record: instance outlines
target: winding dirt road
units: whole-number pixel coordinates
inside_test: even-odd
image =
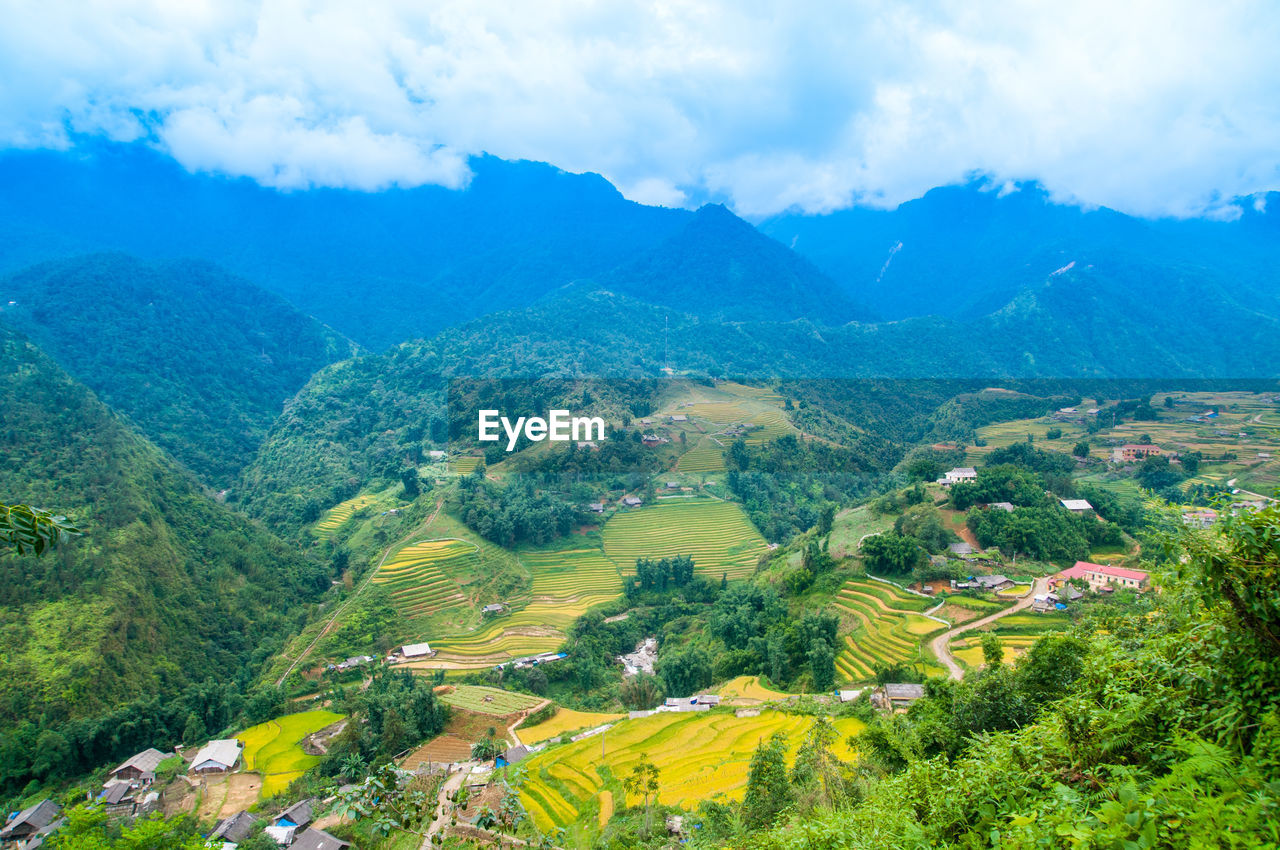
[[[1018,611],[1025,610],[1031,606],[1035,596],[1048,592],[1048,577],[1041,577],[1034,580],[1032,590],[1011,607],[979,619],[955,627],[934,638],[930,644],[936,658],[948,671],[950,678],[957,680],[963,679],[964,670],[956,661],[949,648],[950,641],[960,634],[986,625]]]

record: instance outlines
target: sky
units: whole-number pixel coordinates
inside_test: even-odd
[[[0,147],[69,147],[85,136],[152,144],[192,170],[247,177],[283,190],[338,186],[370,191],[427,184],[465,188],[472,154],[545,161],[572,172],[601,172],[632,200],[678,207],[721,198],[742,215],[759,218],[789,210],[818,214],[855,205],[891,207],[936,187],[974,179],[1040,182],[1057,201],[1111,207],[1140,216],[1233,216],[1238,197],[1280,188],[1280,2],[1096,0],[893,3],[726,0],[675,2],[491,2],[484,0],[317,2],[0,0]]]

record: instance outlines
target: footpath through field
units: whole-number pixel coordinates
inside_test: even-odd
[[[1032,590],[1011,607],[982,618],[958,626],[934,638],[931,645],[936,658],[948,671],[949,677],[957,681],[963,678],[964,672],[951,653],[949,647],[950,640],[962,633],[986,625],[1015,612],[1028,608],[1033,602],[1036,595],[1047,593],[1048,587],[1048,577],[1041,577],[1034,580]]]
[[[339,617],[352,602],[357,599],[376,574],[396,547],[423,528],[429,527],[435,520],[443,505],[443,500],[439,500],[431,516],[411,534],[399,540],[385,550],[377,565],[368,573],[359,586],[339,605],[322,630],[290,665],[276,683],[276,687],[281,687],[290,673],[302,663],[324,636],[330,632],[337,622]]]

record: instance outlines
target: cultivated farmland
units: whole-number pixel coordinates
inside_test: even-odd
[[[376,496],[371,494],[362,494],[342,502],[329,509],[312,528],[312,532],[316,537],[326,538],[330,537],[349,521],[356,512],[372,503],[376,500]]]
[[[615,714],[577,711],[560,707],[551,719],[531,727],[521,727],[516,731],[521,741],[527,744],[535,744],[555,738],[568,733],[589,729],[625,718],[626,714]]]
[[[408,618],[428,616],[443,609],[464,604],[468,601],[451,574],[475,571],[480,549],[468,541],[447,539],[416,542],[405,546],[385,561],[372,579],[374,583],[386,586],[398,611]]]
[[[539,697],[505,691],[500,689],[473,685],[458,685],[439,695],[439,701],[456,708],[476,713],[500,716],[516,713],[530,709],[542,702]]]
[[[708,499],[667,500],[638,510],[616,514],[606,525],[603,532],[605,553],[626,572],[633,571],[636,560],[642,557],[658,558],[687,554],[694,559],[697,574],[717,579],[723,572],[731,579],[747,577],[754,572],[759,556],[767,551],[767,544],[736,504]]]
[[[678,804],[688,809],[701,800],[713,798],[740,799],[745,788],[751,755],[758,743],[776,733],[783,734],[793,754],[813,722],[812,718],[769,711],[755,717],[737,717],[731,713],[714,711],[702,713],[661,713],[634,720],[620,721],[603,736],[551,748],[526,761],[528,779],[521,792],[522,801],[541,830],[574,824],[583,814],[599,812],[601,791],[609,791],[612,802],[621,807],[625,795],[621,781],[643,754],[661,770],[659,801],[665,804]],[[851,717],[834,721],[840,735],[835,749],[840,758],[851,758],[845,739],[863,729],[863,723]],[[590,818],[590,828],[597,828],[598,815]]]
[[[844,640],[844,645],[836,660],[837,670],[847,681],[863,681],[874,678],[876,668],[898,663],[914,664],[926,661],[921,649],[924,637],[946,628],[943,624],[923,616],[919,613],[932,604],[930,600],[908,594],[891,585],[870,580],[855,579],[847,582],[834,600],[836,607],[855,622],[855,628]]]
[[[283,791],[291,782],[320,761],[320,757],[307,754],[299,744],[305,737],[342,719],[343,715],[327,711],[310,711],[284,716],[245,730],[236,737],[244,744],[243,759],[246,769],[258,772],[264,777],[260,796],[265,799]]]
[[[690,449],[679,458],[676,468],[679,472],[693,474],[723,472],[726,468],[724,460],[724,446],[714,438],[710,436],[704,436]]]
[[[754,704],[776,700],[784,699],[789,695],[771,689],[762,684],[759,676],[739,676],[727,682],[718,689],[718,693],[722,698],[735,704]]]

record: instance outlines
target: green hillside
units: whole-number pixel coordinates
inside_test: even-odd
[[[149,746],[167,747],[185,738],[219,731],[243,702],[255,666],[273,652],[282,636],[297,624],[293,614],[329,584],[326,574],[269,534],[203,495],[194,479],[116,417],[88,391],[21,336],[0,327],[0,407],[5,413],[0,435],[0,492],[4,501],[46,505],[74,518],[87,534],[42,558],[0,555],[0,627],[5,651],[0,663],[0,788],[22,787],[33,776],[70,776]]]

